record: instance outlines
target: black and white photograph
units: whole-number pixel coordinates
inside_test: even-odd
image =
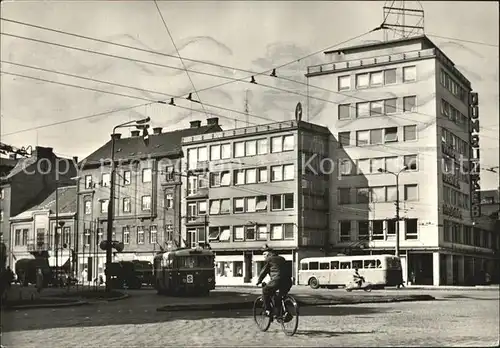
[[[1,0],[0,11],[0,348],[153,347],[496,347],[500,346],[500,204],[499,3],[495,1],[303,1],[35,0]]]

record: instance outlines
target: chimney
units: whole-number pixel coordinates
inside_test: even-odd
[[[153,128],[153,134],[157,135],[162,133],[162,127],[157,127]]]
[[[10,154],[9,157],[9,159],[14,160],[18,159],[17,158],[17,154],[13,153],[15,154]]]
[[[76,156],[73,157],[73,162],[76,164],[74,165],[78,164],[78,157]]]
[[[111,135],[114,140],[117,140],[121,138],[121,134],[119,133],[115,133]]]
[[[136,137],[140,136],[140,131],[138,130],[134,130],[132,131],[131,132],[131,137]]]
[[[55,157],[54,153],[53,152],[53,148],[49,147],[46,147],[36,146],[35,151],[36,157],[43,158],[48,158]]]
[[[201,125],[201,121],[197,120],[195,121],[191,121],[190,124],[190,128],[200,128]]]
[[[212,118],[208,118],[207,121],[207,125],[218,125],[219,118],[218,117],[214,117]]]

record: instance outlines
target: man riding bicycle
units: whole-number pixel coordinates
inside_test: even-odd
[[[266,315],[270,315],[270,301],[278,289],[282,295],[289,292],[292,286],[292,281],[290,269],[287,265],[285,259],[277,254],[277,253],[266,245],[265,244],[263,253],[266,263],[258,278],[257,287],[261,284],[264,278],[269,275],[271,279],[262,290],[262,294],[266,312]]]

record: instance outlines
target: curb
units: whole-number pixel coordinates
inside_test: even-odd
[[[389,303],[402,302],[425,301],[431,301],[436,299],[432,296],[428,295],[407,295],[409,296],[393,297],[379,297],[352,299],[346,299],[316,300],[311,301],[307,300],[302,300],[296,299],[300,307],[314,306],[337,305],[363,304],[376,303]],[[254,300],[250,301],[246,301],[230,303],[221,303],[192,305],[181,305],[165,306],[157,308],[157,312],[189,311],[223,310],[246,309],[252,309],[253,307]]]
[[[130,295],[125,293],[124,294],[118,297],[115,297],[107,299],[103,299],[102,301],[109,302],[117,301],[125,299],[130,297]]]
[[[11,306],[7,306],[2,309],[3,310],[8,311],[24,309],[50,308],[73,307],[87,305],[90,303],[87,301],[74,301],[72,302],[61,303],[45,304],[23,305]]]

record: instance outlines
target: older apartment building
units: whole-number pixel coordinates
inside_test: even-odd
[[[48,258],[49,266],[61,268],[70,273],[74,268],[75,259],[73,259],[72,254],[76,247],[76,236],[75,231],[77,219],[76,212],[76,186],[57,187],[57,194],[55,190],[41,203],[15,216],[10,218],[11,244],[11,248],[14,262],[13,270],[18,260],[26,258],[32,258],[35,256],[44,256]],[[56,226],[59,227],[56,235]]]
[[[54,152],[52,148],[37,146],[31,155],[27,158],[13,159],[10,161],[2,161],[2,166],[5,174],[0,177],[0,233],[8,249],[8,264],[13,266],[14,256],[12,248],[15,241],[11,235],[10,218],[15,216],[28,209],[42,202],[54,191],[57,186],[64,186],[73,183],[72,179],[76,174],[76,167],[74,164],[75,159],[66,159],[58,157]],[[22,241],[28,243],[27,238]]]
[[[288,121],[207,134],[184,137],[182,141],[183,152],[187,155],[185,165],[186,175],[183,179],[182,201],[183,235],[187,244],[193,246],[199,243],[208,243],[216,254],[217,284],[233,284],[254,282],[263,265],[262,247],[266,244],[275,249],[286,259],[296,275],[299,259],[308,256],[323,255],[328,242],[329,220],[328,221],[330,175],[321,175],[320,162],[329,156],[329,145],[334,138],[326,128],[300,121]]]
[[[179,206],[181,201],[180,184],[181,159],[183,155],[181,144],[182,137],[222,131],[216,118],[207,119],[208,124],[202,126],[200,121],[192,121],[189,128],[163,133],[161,128],[153,128],[154,134],[150,135],[146,143],[138,131],[132,131],[130,136],[125,138],[115,133],[115,152],[116,180],[113,224],[114,224],[113,240],[120,241],[125,245],[122,253],[115,253],[114,260],[140,260],[153,261],[155,253],[173,243],[178,245],[180,241],[180,213]],[[105,260],[105,252],[99,248],[99,243],[106,238],[108,205],[110,197],[110,164],[111,140],[79,163],[80,170],[78,191],[79,213],[79,232],[80,238],[78,251],[79,265],[79,273],[85,269],[90,272],[95,268],[100,275],[104,272]]]
[[[308,67],[309,84],[330,90],[327,96],[318,94],[321,98],[330,100],[315,119],[317,123],[329,127],[340,143],[334,157],[344,151],[349,158],[340,169],[342,176],[335,189],[338,207],[343,213],[331,215],[330,223],[335,227],[330,239],[339,249],[346,243],[356,242],[359,247],[357,253],[385,253],[394,251],[396,224],[399,224],[401,253],[405,279],[418,284],[464,284],[485,271],[493,272],[494,246],[498,247],[498,232],[494,234],[476,225],[476,221],[480,216],[480,185],[478,165],[479,155],[478,94],[473,92],[470,82],[456,69],[453,62],[425,36],[345,48],[324,53],[329,63]],[[400,220],[396,221],[395,202],[399,191]],[[311,109],[318,102],[311,98]],[[399,188],[395,183],[399,172]],[[315,96],[315,89],[311,87],[311,95]]]

